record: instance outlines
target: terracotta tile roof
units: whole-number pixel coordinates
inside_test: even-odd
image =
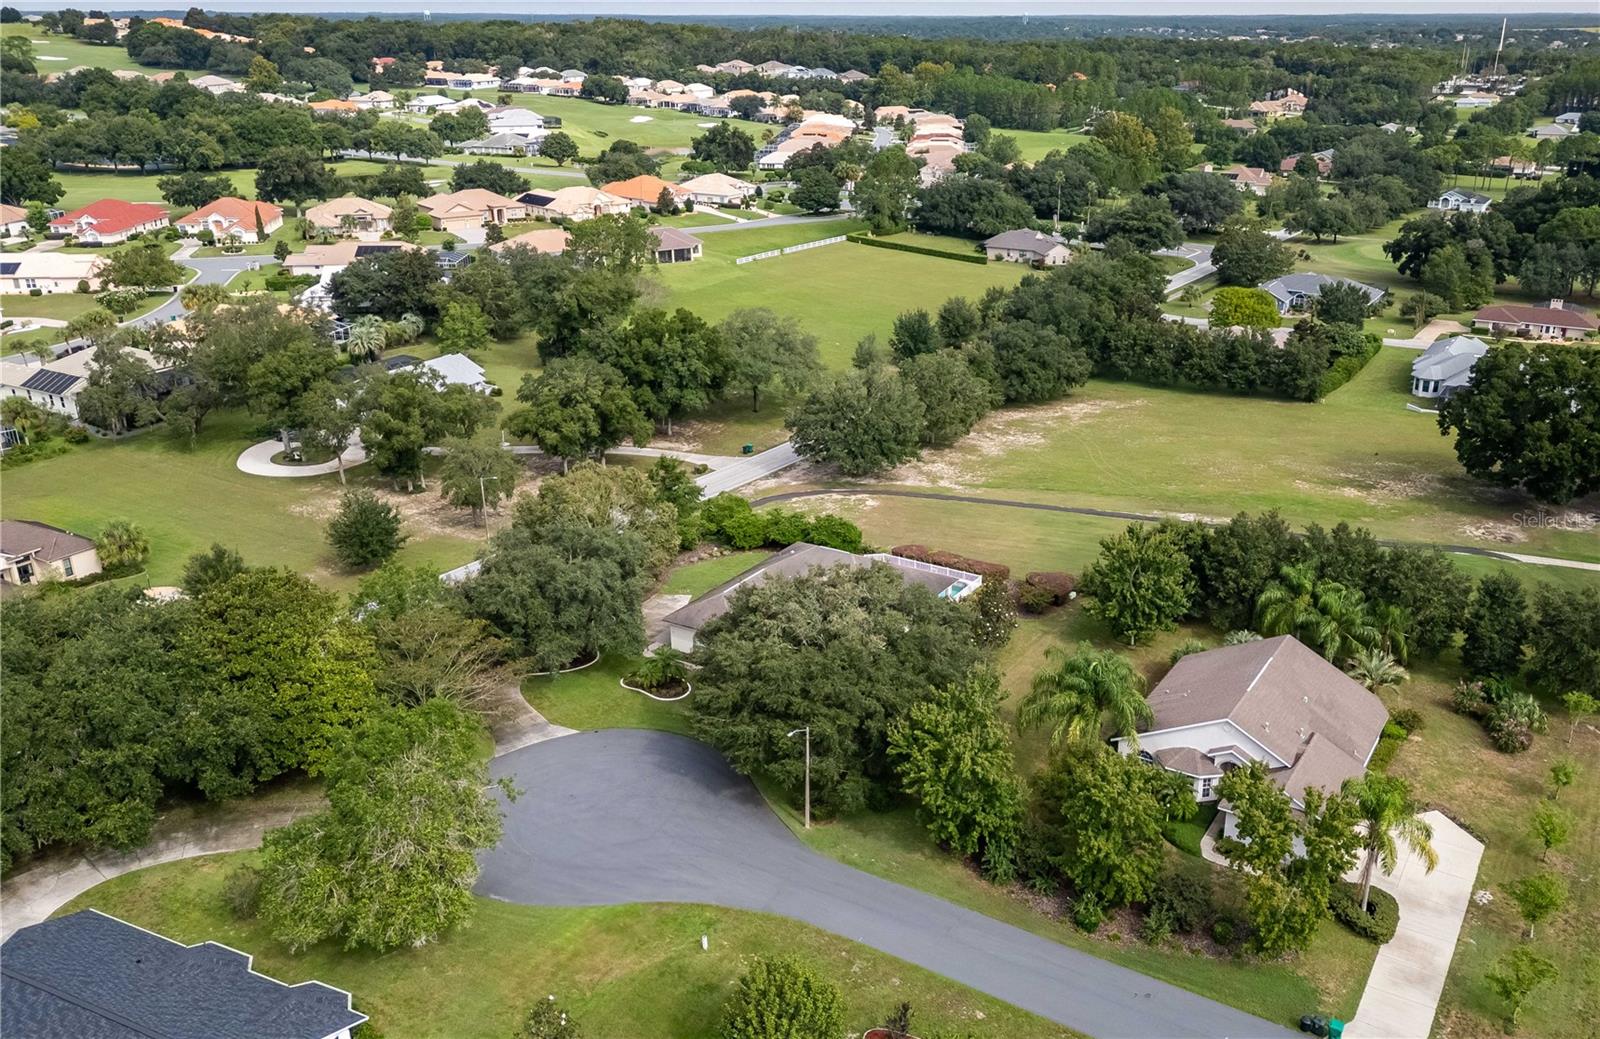
[[[236,197],[222,197],[176,221],[179,227],[204,224],[211,216],[218,216],[230,223],[253,231],[258,213],[264,226],[282,218],[283,210],[272,203],[246,200]]]
[[[144,203],[134,203],[113,199],[102,199],[68,213],[50,222],[50,227],[58,229],[71,229],[84,217],[93,218],[95,230],[102,235],[115,234],[168,217],[168,211],[160,205]]]
[[[608,183],[602,186],[602,190],[612,195],[649,206],[656,205],[663,190],[667,191],[676,199],[684,193],[680,187],[655,176],[646,174],[633,177],[626,180]]]

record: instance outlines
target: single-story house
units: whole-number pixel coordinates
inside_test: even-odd
[[[189,85],[216,95],[226,93],[241,92],[245,89],[240,83],[217,75],[207,74],[189,80]]]
[[[495,106],[489,102],[480,98],[469,97],[454,101],[438,107],[437,112],[447,114],[455,114],[468,110],[475,109],[486,114]]]
[[[484,369],[464,354],[452,353],[422,362],[421,367],[436,376],[442,385],[463,385],[480,393],[488,394],[493,386],[486,380]]]
[[[361,111],[362,107],[355,102],[350,100],[336,98],[310,102],[307,107],[315,114],[327,114],[343,117],[352,116]]]
[[[1220,175],[1227,179],[1241,192],[1248,191],[1258,196],[1264,195],[1273,182],[1273,175],[1264,169],[1236,164],[1220,171]]]
[[[375,90],[365,94],[354,94],[348,99],[360,109],[365,110],[384,110],[394,108],[397,100],[392,93],[382,90]]]
[[[1252,136],[1259,132],[1260,128],[1255,121],[1248,119],[1229,118],[1221,120],[1222,125],[1246,136]]]
[[[502,225],[509,221],[523,219],[527,214],[525,204],[483,188],[468,188],[460,191],[437,194],[417,202],[418,208],[428,215],[433,229],[467,235],[475,234],[479,228],[489,224]]]
[[[453,103],[452,99],[446,96],[437,94],[424,94],[412,98],[405,106],[406,110],[414,114],[429,114],[442,107]]]
[[[1335,284],[1355,285],[1367,295],[1369,305],[1376,305],[1385,295],[1385,291],[1350,279],[1330,277],[1316,273],[1294,273],[1263,283],[1258,287],[1273,296],[1282,315],[1306,309],[1325,287]]]
[[[651,209],[656,208],[664,191],[675,201],[680,201],[686,194],[680,186],[649,174],[643,174],[625,180],[612,182],[603,185],[601,190],[616,197],[628,200],[632,205]]]
[[[1411,393],[1415,396],[1426,398],[1447,398],[1470,383],[1473,366],[1490,348],[1482,340],[1468,336],[1453,336],[1436,340],[1412,363]]]
[[[1019,229],[1000,233],[985,240],[983,247],[989,259],[1010,262],[1017,262],[1050,266],[1066,264],[1071,260],[1071,251],[1063,241],[1038,231]]]
[[[488,125],[491,133],[506,131],[521,133],[525,131],[536,131],[545,129],[545,119],[539,114],[529,109],[516,106],[497,106],[486,112]]]
[[[678,186],[683,194],[698,204],[733,206],[741,205],[745,199],[752,196],[756,190],[756,185],[722,173],[708,173],[682,182]]]
[[[1482,308],[1474,314],[1473,324],[1475,328],[1483,328],[1491,334],[1531,339],[1545,339],[1562,340],[1582,338],[1600,328],[1600,322],[1589,311],[1552,299],[1546,306],[1526,305],[1495,305]]]
[[[1530,160],[1515,158],[1511,156],[1500,156],[1490,160],[1489,167],[1497,172],[1505,173],[1516,179],[1541,179],[1543,174],[1538,164]]]
[[[1575,126],[1558,123],[1552,123],[1537,127],[1529,131],[1528,136],[1540,141],[1547,140],[1562,140],[1580,133]]]
[[[406,242],[363,242],[352,238],[331,243],[310,245],[301,253],[293,253],[283,261],[282,268],[291,275],[330,275],[343,269],[359,259],[401,249],[413,249],[418,247]]]
[[[631,202],[597,188],[577,185],[554,190],[534,189],[519,196],[519,201],[524,204],[530,216],[546,219],[562,219],[580,221],[600,216],[627,214],[633,207]]]
[[[35,584],[42,580],[71,580],[85,577],[101,572],[102,568],[93,540],[53,526],[32,521],[4,520],[0,522],[0,583],[16,586]],[[7,1006],[5,1016],[11,1015]],[[6,956],[10,956],[8,942]],[[5,962],[0,968],[10,966]]]
[[[871,76],[864,72],[852,68],[840,74],[838,78],[843,82],[848,83],[857,83],[869,80]]]
[[[786,76],[797,67],[775,60],[770,60],[754,66],[754,70],[765,76],[776,78]]]
[[[697,238],[674,227],[657,225],[649,228],[650,233],[656,238],[655,258],[658,263],[690,262],[699,259],[702,253],[702,242]]]
[[[714,67],[716,71],[734,75],[738,75],[752,71],[756,68],[753,64],[741,59],[732,59],[718,63]]]
[[[1492,202],[1491,197],[1478,193],[1453,187],[1435,199],[1429,200],[1428,207],[1443,211],[1480,213],[1487,212]]]
[[[353,1009],[351,993],[314,980],[291,985],[253,970],[252,956],[213,941],[188,946],[90,908],[19,929],[0,949],[0,1005],[10,1035],[41,1037],[229,1036],[233,1039],[347,1039],[368,1017]]]
[[[344,196],[321,203],[306,210],[305,217],[310,227],[316,230],[345,234],[380,234],[391,229],[391,206],[356,196]]]
[[[1557,124],[1569,126],[1576,128],[1580,125],[1582,118],[1585,113],[1577,111],[1568,111],[1556,116],[1554,122]]]
[[[87,282],[90,291],[98,291],[100,287],[97,271],[105,259],[100,256],[63,253],[59,251],[38,252],[31,250],[0,256],[0,294],[30,293],[37,288],[41,294],[75,292],[80,282]]]
[[[483,138],[465,142],[459,146],[462,151],[471,154],[514,155],[527,156],[539,154],[541,140],[515,132],[506,131],[493,133]]]
[[[50,233],[55,236],[75,236],[81,244],[92,245],[119,244],[134,234],[167,227],[170,223],[168,210],[162,206],[148,203],[132,203],[115,199],[101,199],[50,221],[49,225]]]
[[[514,248],[529,248],[536,252],[548,254],[559,254],[565,251],[570,241],[570,234],[564,228],[540,228],[504,240],[487,247],[493,252],[502,252]]]
[[[5,204],[0,204],[0,237],[9,237],[22,234],[28,230],[27,216],[29,211],[24,207]]]
[[[82,349],[56,357],[39,365],[0,361],[0,399],[7,397],[21,397],[48,411],[74,419],[78,418],[77,396],[86,385],[97,354],[96,349]],[[171,366],[144,349],[126,347],[122,355],[141,361],[156,373],[169,372]]]
[[[927,587],[940,598],[960,600],[976,591],[983,581],[980,575],[884,553],[856,554],[802,542],[788,547],[707,592],[664,618],[668,628],[670,645],[681,653],[694,650],[697,631],[729,610],[732,597],[742,587],[759,585],[774,577],[796,577],[841,566],[862,567],[881,564],[893,567],[905,581]]]
[[[1311,153],[1311,157],[1316,164],[1317,176],[1326,177],[1332,173],[1335,149],[1327,149]],[[1296,153],[1286,157],[1280,161],[1280,173],[1287,174],[1294,172],[1303,153]]]
[[[1454,97],[1453,101],[1457,109],[1479,109],[1491,107],[1499,103],[1501,99],[1498,95],[1479,91],[1468,91]]]
[[[258,223],[263,235],[270,235],[280,229],[283,223],[283,210],[272,203],[246,200],[236,197],[222,197],[177,220],[174,225],[186,236],[193,237],[204,231],[211,231],[219,241],[236,234],[241,242],[253,243],[258,240]]]
[[[1296,809],[1303,809],[1305,792],[1312,788],[1334,793],[1346,780],[1361,777],[1388,719],[1388,711],[1376,696],[1294,638],[1286,635],[1189,654],[1178,661],[1146,699],[1155,718],[1136,738],[1124,737],[1113,741],[1123,754],[1138,753],[1143,759],[1192,780],[1196,799],[1203,803],[1219,800],[1217,785],[1228,770],[1254,762],[1263,762],[1272,781],[1287,794]],[[1229,805],[1222,803],[1225,836],[1235,837],[1237,827]]]

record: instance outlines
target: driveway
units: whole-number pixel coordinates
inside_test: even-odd
[[[695,479],[702,489],[702,497],[710,498],[720,493],[736,490],[748,484],[765,478],[798,462],[799,456],[791,444],[786,442],[751,456],[742,456],[729,464],[701,475]]]
[[[681,736],[644,730],[600,730],[550,740],[495,758],[493,774],[511,777],[526,794],[506,806],[505,836],[483,859],[478,893],[499,899],[533,905],[587,906],[642,902],[704,903],[786,916],[854,940],[1100,1039],[1290,1036],[1282,1027],[906,887],[871,876],[809,851],[773,814],[749,781],[735,774],[714,749]]]
[[[284,450],[282,442],[276,438],[253,445],[242,452],[236,460],[236,468],[247,474],[272,478],[302,478],[326,475],[339,472],[339,461],[332,459],[321,463],[298,465],[291,465],[274,462],[273,457]],[[343,453],[344,468],[347,470],[366,461],[366,453],[358,437],[354,437]]]

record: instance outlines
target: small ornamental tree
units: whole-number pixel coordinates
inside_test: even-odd
[[[1559,973],[1554,963],[1546,957],[1525,946],[1517,946],[1501,956],[1490,973],[1486,974],[1486,981],[1509,1006],[1509,1026],[1514,1029],[1522,1010],[1535,990],[1555,979]]]
[[[393,506],[380,500],[370,491],[358,490],[344,493],[337,515],[328,523],[327,538],[341,564],[350,568],[361,568],[383,562],[395,553],[408,538],[401,531],[401,517]]]
[[[1241,326],[1255,328],[1276,328],[1281,321],[1275,300],[1261,289],[1229,286],[1218,289],[1212,298],[1210,319],[1213,324],[1226,327]]]
[[[1171,532],[1164,527],[1130,524],[1124,533],[1100,541],[1100,553],[1080,582],[1080,591],[1094,598],[1087,608],[1090,613],[1103,619],[1117,637],[1133,645],[1157,631],[1171,630],[1190,608],[1195,586],[1189,558]]]
[[[1534,939],[1536,925],[1552,916],[1565,905],[1568,893],[1566,881],[1556,873],[1542,872],[1523,876],[1509,886],[1507,890],[1517,905],[1519,913],[1528,927],[1527,939]]]
[[[1547,860],[1550,851],[1564,845],[1570,837],[1572,822],[1571,816],[1563,809],[1548,801],[1543,801],[1535,806],[1530,821],[1530,832],[1542,848],[1541,861]]]
[[[837,1039],[844,1031],[844,1004],[838,989],[805,964],[790,958],[761,958],[751,965],[737,983],[735,991],[723,1009],[719,1039]]]

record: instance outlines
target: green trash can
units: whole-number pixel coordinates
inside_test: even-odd
[[[749,443],[742,446],[742,454],[746,455],[750,455],[754,453],[754,445]]]
[[[1345,1024],[1342,1020],[1335,1018],[1331,1018],[1328,1022],[1328,1036],[1332,1039],[1342,1039],[1343,1031]]]

